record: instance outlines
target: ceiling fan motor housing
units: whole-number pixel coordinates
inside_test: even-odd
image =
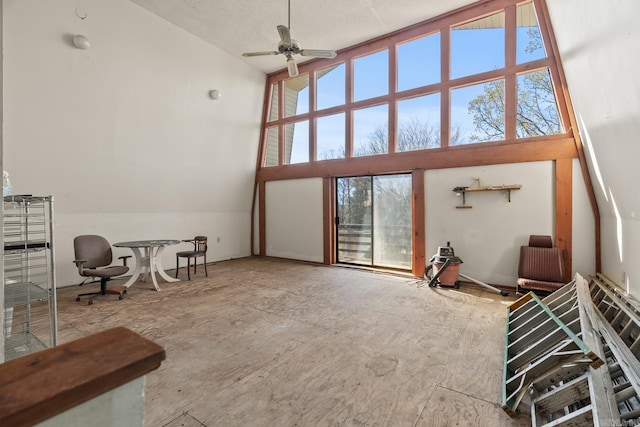
[[[289,44],[282,40],[278,43],[278,52],[282,54],[298,54],[301,52],[301,48],[299,43],[295,40],[291,39],[291,44]]]

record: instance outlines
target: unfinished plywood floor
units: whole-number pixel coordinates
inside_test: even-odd
[[[248,258],[217,263],[209,267],[209,279],[199,270],[195,279],[187,282],[185,269],[180,270],[182,282],[161,284],[162,291],[157,293],[149,282],[136,282],[122,302],[111,296],[97,298],[93,306],[75,302],[78,287],[61,288],[58,293],[60,342],[66,342],[113,326],[125,326],[166,347],[167,360],[146,378],[145,426],[493,426],[530,426],[527,415],[511,420],[499,407],[506,310],[507,301],[498,295],[463,286],[461,291],[420,287],[411,279],[351,269],[258,258]]]

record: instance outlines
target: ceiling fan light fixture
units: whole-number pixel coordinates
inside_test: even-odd
[[[248,52],[243,53],[242,56],[247,57],[274,55],[282,54],[286,56],[287,60],[287,67],[290,78],[298,76],[298,67],[292,55],[299,55],[307,57],[332,58],[336,58],[336,52],[332,50],[314,49],[302,49],[297,40],[292,39],[290,31],[290,19],[291,9],[289,0],[288,3],[288,25],[277,25],[277,29],[280,37],[277,47],[277,51],[270,51]]]

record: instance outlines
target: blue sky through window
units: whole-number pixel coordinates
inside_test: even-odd
[[[319,110],[345,104],[345,71],[346,67],[344,63],[335,66],[333,66],[326,69],[319,70],[317,73],[318,75],[316,83],[316,105],[317,103],[316,109]]]
[[[388,59],[388,51],[384,50],[354,60],[354,101],[362,100],[388,94]]]
[[[451,29],[450,78],[455,79],[505,67],[505,46],[504,11]],[[455,134],[459,129],[460,137],[456,144],[465,144],[478,141],[471,138],[476,130],[473,117],[469,110],[469,103],[483,93],[488,82],[453,89],[448,93],[437,93],[397,101],[397,123],[399,128],[413,118],[428,123],[429,127],[437,130],[439,145],[440,111],[440,96],[450,96],[450,133]],[[442,36],[438,32],[397,45],[397,88],[399,92],[441,82],[440,46]],[[353,101],[356,102],[389,94],[389,51],[383,50],[354,59],[353,66]],[[353,128],[354,156],[364,152],[367,141],[384,136],[388,141],[388,104],[353,110]],[[516,30],[516,59],[518,64],[546,58],[532,4],[518,5],[518,26]],[[345,113],[340,113],[316,118],[316,140],[317,160],[343,158],[345,151]],[[317,90],[315,111],[345,105],[346,65],[341,63],[317,71],[316,86]],[[308,123],[302,127],[298,121],[293,139],[292,163],[308,161],[309,153],[296,147],[308,145]],[[298,92],[296,114],[308,113],[309,95],[308,86]],[[504,139],[504,118],[501,131],[490,140]]]
[[[388,104],[381,105],[354,111],[353,116],[353,130],[354,156],[359,156],[366,155],[387,153],[388,150],[385,147],[384,151],[371,152],[370,147],[370,142],[378,139],[378,142],[382,140],[388,141]],[[375,132],[379,132],[378,136]]]
[[[423,37],[397,46],[397,90],[401,91],[431,84],[437,83],[441,81],[440,50],[440,32],[432,35]]]
[[[498,20],[502,22],[502,27],[495,28],[471,29],[466,29],[464,26],[460,29],[452,28],[451,35],[451,78],[458,78],[505,67],[505,45],[504,12],[499,14]]]
[[[307,120],[290,124],[286,126],[286,136],[293,135],[291,151],[291,156],[289,162],[291,164],[298,163],[309,162],[309,145],[308,141],[309,131],[309,125]]]
[[[345,112],[333,115],[320,117],[316,120],[316,132],[317,160],[337,159],[345,157]]]

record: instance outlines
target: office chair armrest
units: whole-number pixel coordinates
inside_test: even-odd
[[[126,266],[127,266],[127,259],[133,257],[130,255],[123,255],[125,256],[121,256],[117,258],[120,259],[123,261],[123,265]]]
[[[76,264],[77,267],[79,271],[79,274],[82,275],[83,269],[83,264],[89,261],[85,259],[80,259],[82,260],[74,260],[73,263]]]

